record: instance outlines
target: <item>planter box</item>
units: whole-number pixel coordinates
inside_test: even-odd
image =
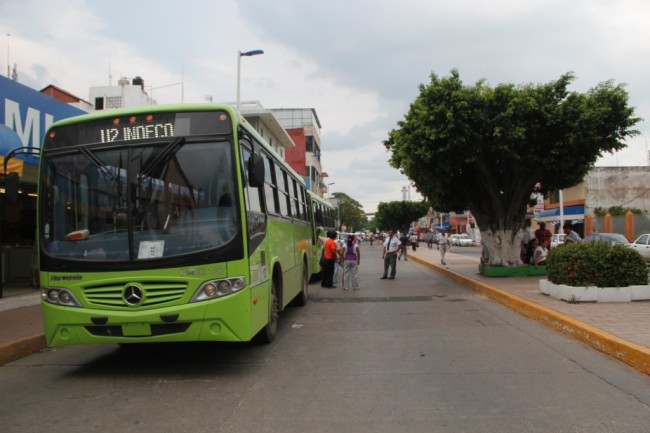
[[[536,268],[532,265],[515,267],[497,266],[491,266],[483,264],[479,264],[479,273],[488,277],[511,277],[534,276],[546,275],[546,266],[540,266]]]
[[[632,285],[634,286],[629,286],[630,292],[631,301],[635,301],[646,300],[650,299],[650,286],[646,285]]]
[[[539,284],[540,292],[545,295],[549,296],[550,294],[550,290],[549,281],[545,279],[541,279],[539,282]]]
[[[605,288],[591,286],[585,287],[574,287],[561,284],[555,284],[547,280],[540,280],[540,292],[555,298],[570,302],[625,302],[646,300],[650,300],[650,286],[646,285],[640,286],[614,287],[603,287]]]

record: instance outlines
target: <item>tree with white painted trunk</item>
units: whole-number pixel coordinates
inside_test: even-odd
[[[626,139],[638,134],[632,127],[641,120],[634,116],[634,109],[628,106],[628,94],[623,85],[607,81],[583,93],[567,91],[575,75],[568,73],[546,84],[500,84],[492,88],[482,80],[471,86],[464,86],[457,70],[452,70],[449,77],[440,78],[432,73],[428,85],[419,85],[420,93],[384,144],[391,153],[390,164],[410,178],[417,189],[439,211],[460,211],[469,209],[476,219],[489,255],[488,265],[520,266],[519,248],[527,206],[534,191],[543,194],[578,184],[604,152],[612,152],[624,148]]]

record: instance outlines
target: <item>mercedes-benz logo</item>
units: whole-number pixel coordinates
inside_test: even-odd
[[[123,297],[125,301],[128,305],[133,306],[140,304],[142,302],[144,294],[143,293],[143,289],[139,286],[134,284],[130,284],[124,289]]]

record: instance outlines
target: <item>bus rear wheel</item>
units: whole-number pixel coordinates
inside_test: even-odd
[[[277,293],[277,285],[275,281],[272,281],[271,294],[268,323],[260,331],[255,337],[255,342],[263,344],[270,344],[275,338],[277,334],[280,309],[280,302]]]

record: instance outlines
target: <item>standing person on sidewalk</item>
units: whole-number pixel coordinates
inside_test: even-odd
[[[401,243],[399,239],[395,236],[393,229],[388,229],[388,235],[384,242],[384,247],[382,255],[382,259],[384,260],[384,271],[383,275],[380,279],[394,279],[396,274],[397,253],[401,250]],[[391,271],[390,278],[388,275],[389,267]]]
[[[408,246],[409,240],[409,235],[408,237],[406,230],[399,239],[399,240],[401,244],[400,250],[399,248],[400,253],[397,260],[401,260],[402,255],[403,256],[406,262],[408,260],[407,255]]]
[[[539,227],[534,233],[535,236],[538,241],[538,244],[541,245],[546,240],[548,240],[548,245],[550,246],[552,235],[551,231],[546,228],[546,226],[545,222],[540,222],[538,223]]]
[[[530,242],[535,236],[535,234],[531,227],[531,219],[525,219],[524,225],[522,230],[523,232],[520,250],[520,258],[522,262],[528,264],[533,253],[530,249]]]
[[[344,243],[342,248],[343,264],[343,289],[348,291],[351,287],[355,290],[359,289],[357,277],[358,267],[360,263],[360,252],[359,245],[354,240],[354,236],[349,235],[346,242]]]
[[[441,264],[446,265],[445,259],[445,255],[448,250],[450,251],[451,250],[450,245],[450,241],[448,237],[443,233],[442,233],[438,239],[438,244],[441,257]]]
[[[321,283],[322,287],[327,288],[337,288],[334,285],[334,271],[338,257],[338,243],[336,242],[337,234],[334,230],[327,231],[327,237],[324,241],[324,251],[323,253],[325,260],[322,272],[323,272]]]
[[[566,222],[563,227],[565,238],[564,243],[578,242],[582,240],[578,234],[574,231],[572,226],[570,222]]]

